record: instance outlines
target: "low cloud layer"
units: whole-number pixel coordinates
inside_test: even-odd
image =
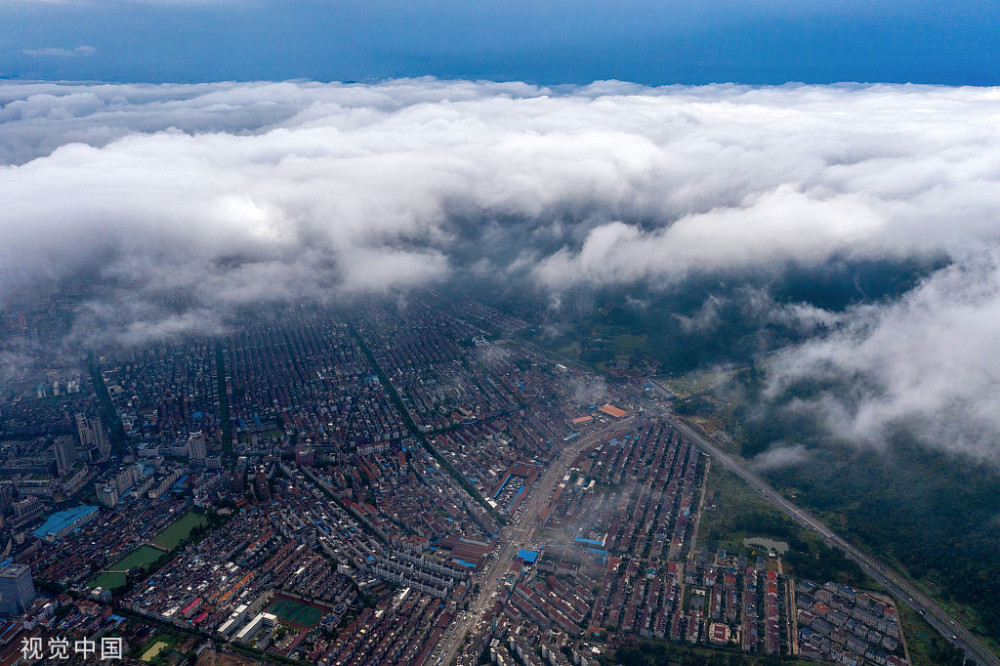
[[[809,461],[811,457],[808,449],[804,445],[797,444],[790,446],[776,446],[754,457],[751,462],[755,469],[764,472],[797,466]]]
[[[49,57],[64,58],[87,57],[95,55],[97,50],[94,46],[82,45],[72,49],[68,49],[60,47],[47,47],[28,49],[23,49],[22,54],[32,57]]]
[[[814,397],[833,429],[854,440],[877,438],[900,420],[924,419],[928,428],[946,416],[970,424],[962,446],[984,457],[997,449],[989,437],[1000,432],[995,390],[1000,384],[1000,270],[996,269],[1000,226],[1000,90],[909,86],[674,87],[651,89],[615,82],[551,90],[523,84],[399,80],[376,85],[285,83],[140,86],[0,84],[0,195],[5,203],[0,228],[0,307],[71,288],[83,298],[80,328],[110,326],[129,343],[189,331],[216,332],[226,308],[287,299],[333,299],[402,290],[469,277],[491,276],[554,295],[581,288],[677,289],[693,275],[773,275],[842,261],[934,261],[944,266],[897,302],[876,302],[834,314],[808,303],[774,305],[775,316],[818,331],[811,341],[785,351],[771,365],[772,396],[810,376],[864,377],[872,392],[851,403],[829,393]],[[682,321],[687,329],[710,331],[721,300]]]
[[[966,453],[999,464],[1000,397],[1000,253],[993,251],[952,265],[933,274],[895,304],[858,306],[840,315],[835,331],[779,353],[770,367],[768,392],[771,399],[806,381],[829,388],[810,398],[794,398],[792,409],[821,416],[829,432],[840,439],[880,447],[895,428],[901,428],[938,448]]]

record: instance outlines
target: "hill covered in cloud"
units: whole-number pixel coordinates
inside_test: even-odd
[[[764,398],[821,416],[831,433],[857,443],[874,443],[903,423],[929,444],[984,459],[996,458],[1000,421],[1000,149],[998,89],[911,86],[642,87],[616,82],[561,88],[423,79],[368,85],[289,83],[170,85],[74,85],[6,83],[0,86],[0,196],[4,202],[0,232],[0,306],[71,292],[80,297],[73,339],[82,342],[110,333],[126,343],[225,328],[228,310],[286,300],[334,302],[442,285],[489,285],[529,293],[557,309],[572,295],[613,291],[654,307],[694,292],[698,302],[669,315],[686,336],[708,340],[737,325],[740,339],[778,327],[795,332],[774,343],[739,347],[738,354],[770,353]],[[830,300],[819,277],[873,265],[894,288],[869,293],[860,277],[851,296]]]

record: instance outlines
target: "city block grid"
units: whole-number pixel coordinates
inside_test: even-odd
[[[891,599],[824,581],[795,580],[784,573],[780,557],[709,552],[697,542],[711,460],[664,419],[643,413],[639,403],[651,396],[640,369],[621,371],[612,383],[511,340],[528,324],[475,301],[456,302],[444,312],[414,298],[404,312],[372,305],[346,319],[334,312],[293,308],[247,317],[225,339],[192,339],[137,348],[114,348],[51,368],[42,381],[15,389],[2,404],[4,431],[0,508],[4,516],[0,663],[136,660],[148,663],[219,663],[219,659],[334,664],[594,664],[613,659],[614,649],[655,641],[851,664],[907,664],[896,608]],[[36,313],[28,312],[12,324],[29,328]]]

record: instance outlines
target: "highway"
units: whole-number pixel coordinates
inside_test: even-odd
[[[431,663],[445,665],[453,663],[464,643],[464,638],[482,620],[487,609],[491,607],[497,596],[505,594],[503,581],[517,554],[536,529],[543,524],[542,513],[549,502],[556,485],[564,476],[577,456],[586,449],[629,428],[634,418],[629,417],[570,441],[560,452],[557,458],[549,464],[530,490],[530,494],[523,502],[517,513],[501,532],[499,545],[475,579],[480,585],[480,591],[470,599],[468,611],[454,620],[432,655]]]
[[[740,478],[799,524],[818,534],[828,546],[839,548],[849,558],[854,561],[869,575],[888,589],[893,596],[919,613],[936,629],[966,653],[968,657],[983,665],[1000,666],[1000,660],[988,650],[967,630],[953,619],[927,595],[910,581],[860,550],[834,532],[822,522],[780,494],[761,477],[747,468],[737,459],[723,451],[709,439],[679,419],[671,418],[672,424],[686,436],[695,442],[719,464]]]

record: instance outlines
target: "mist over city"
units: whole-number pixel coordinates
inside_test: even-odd
[[[109,334],[129,344],[225,330],[232,308],[276,302],[337,302],[452,283],[538,292],[556,302],[568,290],[610,288],[668,294],[689,289],[692,276],[713,281],[696,313],[679,312],[692,336],[712,337],[722,302],[750,312],[749,327],[776,322],[804,331],[798,344],[780,350],[768,372],[770,396],[804,379],[865,377],[872,391],[850,403],[824,392],[802,407],[819,410],[848,439],[876,444],[893,424],[913,418],[929,443],[986,458],[995,453],[1000,405],[990,387],[1000,382],[1000,368],[989,353],[998,343],[997,172],[1000,144],[992,127],[997,97],[995,90],[891,86],[731,86],[648,88],[615,82],[556,89],[513,83],[444,82],[428,79],[370,85],[272,84],[169,86],[7,86],[4,116],[6,219],[2,237],[5,298],[49,296],[70,284],[82,291],[71,335],[76,341]],[[874,261],[910,281],[896,293],[867,296],[861,283],[847,301],[828,307],[813,294],[774,301],[792,271],[820,275],[832,265],[857,269]],[[961,439],[943,438],[934,423],[945,416],[961,422]]]
[[[621,665],[828,663],[899,665],[1000,664],[1000,132],[1000,14],[984,3],[846,3],[836,9],[774,0],[551,4],[288,2],[266,0],[13,0],[0,10],[0,573],[0,660],[12,663],[257,664]]]

